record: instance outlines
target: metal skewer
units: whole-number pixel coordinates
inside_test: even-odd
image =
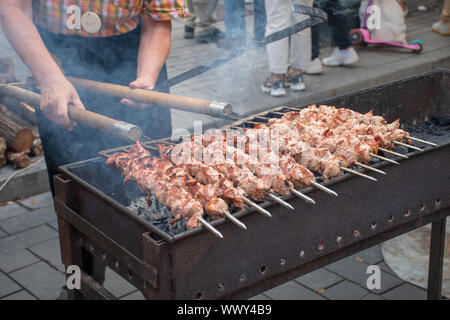
[[[247,230],[247,228],[245,224],[240,221],[231,214],[228,212],[223,212],[223,215],[227,218],[232,222],[234,223],[239,227],[245,230]]]
[[[222,234],[215,228],[200,216],[197,217],[197,218],[200,223],[207,229],[213,233],[218,237],[222,239],[224,238]]]
[[[293,210],[295,210],[295,208],[291,205],[282,199],[278,197],[271,193],[270,194],[269,192],[268,197],[278,203],[286,208]]]
[[[426,144],[437,147],[437,144],[424,140],[417,138],[409,136],[408,138],[412,140]]]
[[[355,165],[359,166],[378,173],[386,175],[384,174],[387,174],[383,171],[372,167],[368,165],[363,164],[358,162],[355,162]]]
[[[300,198],[301,198],[307,202],[312,204],[316,204],[316,203],[313,199],[309,197],[297,190],[293,188],[291,188],[291,191],[292,193]]]
[[[394,140],[393,143],[399,145],[406,147],[410,149],[416,150],[419,151],[423,151],[423,150],[417,147],[401,142],[397,141]]]
[[[372,177],[359,172],[348,168],[344,167],[341,166],[340,169],[347,172],[357,175],[370,180],[377,181],[377,179]]]
[[[241,199],[248,205],[252,207],[261,213],[268,217],[272,217],[272,215],[266,210],[257,204],[250,200],[246,197],[245,196],[241,196]]]
[[[316,182],[312,180],[310,182],[311,186],[312,185],[318,189],[319,189],[329,194],[336,196],[338,196],[338,194],[334,191]]]
[[[401,164],[396,161],[382,156],[376,154],[370,153],[370,156],[382,160],[398,165]]]
[[[378,147],[378,149],[386,153],[394,155],[400,157],[407,159],[408,159],[410,158],[402,154],[389,150],[384,148]]]

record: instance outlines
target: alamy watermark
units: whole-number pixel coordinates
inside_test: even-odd
[[[81,288],[81,270],[79,266],[75,265],[69,265],[66,270],[67,278],[66,285],[69,290],[73,290],[75,289],[80,290]]]
[[[366,282],[366,285],[369,290],[373,290],[377,289],[377,290],[381,289],[381,271],[379,266],[375,265],[369,265],[366,270],[366,274],[370,274]]]

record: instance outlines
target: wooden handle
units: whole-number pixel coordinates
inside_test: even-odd
[[[148,90],[140,89],[132,89],[128,87],[120,85],[100,82],[72,77],[68,77],[68,80],[72,82],[74,86],[78,89],[119,98],[124,98],[144,103],[165,106],[186,111],[213,115],[216,114],[222,114],[231,115],[232,111],[231,105],[229,104],[195,98],[180,96]]]
[[[71,119],[81,124],[97,129],[101,131],[110,133],[122,139],[130,139],[137,142],[142,136],[142,131],[138,126],[110,118],[90,111],[73,107],[69,107],[68,112]],[[31,91],[10,85],[0,85],[0,94],[19,100],[34,106],[35,108],[39,108],[40,104],[40,95]]]

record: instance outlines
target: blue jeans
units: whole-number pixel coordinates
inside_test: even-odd
[[[226,37],[233,40],[246,40],[245,8],[245,0],[225,0],[225,15]],[[265,36],[266,23],[265,2],[264,0],[254,0],[254,17],[255,21],[254,26],[254,39],[257,41],[262,41]]]
[[[323,0],[321,1],[314,1],[314,6],[323,10],[328,14],[328,24],[331,30],[333,43],[341,49],[346,49],[352,45],[349,36],[349,27],[347,19],[347,15],[352,12],[339,0]],[[319,25],[312,27],[311,35],[312,41],[312,60],[319,57]]]

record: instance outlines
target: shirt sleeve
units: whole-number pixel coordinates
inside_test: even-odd
[[[186,17],[190,14],[187,8],[186,0],[144,0],[143,12],[143,16],[148,19],[159,21],[166,21],[174,19],[178,19]]]

